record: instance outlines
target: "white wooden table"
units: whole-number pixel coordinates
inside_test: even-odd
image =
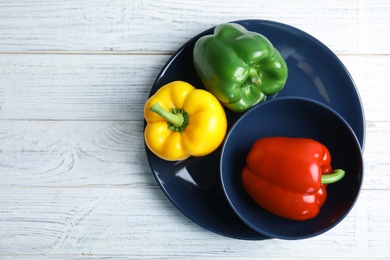
[[[390,259],[390,169],[389,165],[390,125],[390,2],[386,0],[310,1],[203,0],[187,1],[163,0],[102,0],[96,1],[0,0],[0,259],[98,259],[131,259],[150,258],[173,259],[272,259]],[[143,144],[143,107],[155,78],[172,53],[193,36],[217,24],[241,19],[265,19],[290,24],[316,37],[334,51],[348,69],[356,83],[364,106],[366,119],[365,164],[365,177],[362,192],[356,205],[344,221],[325,234],[305,240],[289,241],[274,239],[263,241],[244,241],[220,236],[202,228],[181,214],[168,200],[158,186],[148,165]]]

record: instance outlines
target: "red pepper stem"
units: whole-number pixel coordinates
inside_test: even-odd
[[[321,183],[324,184],[329,184],[334,183],[342,179],[345,175],[345,171],[341,169],[334,169],[332,173],[328,174],[322,175],[322,178]]]

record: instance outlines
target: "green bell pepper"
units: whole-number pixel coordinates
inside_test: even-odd
[[[286,62],[278,51],[267,38],[258,33],[249,31],[241,25],[233,23],[226,23],[216,27],[213,35],[207,35],[198,39],[194,47],[193,54],[193,58],[195,69],[201,80],[205,88],[214,95],[224,105],[233,111],[238,112],[243,112],[257,104],[266,100],[267,95],[272,95],[278,93],[283,87],[287,79],[288,73],[288,68]]]

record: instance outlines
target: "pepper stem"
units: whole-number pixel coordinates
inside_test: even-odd
[[[249,78],[251,82],[252,83],[258,85],[260,85],[262,83],[257,70],[255,67],[251,67],[249,73]]]
[[[342,179],[345,175],[345,171],[341,169],[336,169],[330,174],[322,175],[322,178],[321,183],[324,184],[329,184],[334,183]]]
[[[159,115],[168,122],[168,129],[169,129],[176,132],[182,132],[189,123],[188,117],[189,118],[188,114],[183,110],[181,109],[173,108],[171,112],[168,111],[161,106],[159,102],[156,102],[155,104],[151,106],[149,110],[158,114]]]

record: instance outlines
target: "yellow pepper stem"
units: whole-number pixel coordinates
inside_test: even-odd
[[[152,106],[151,106],[149,110],[158,114],[159,115],[168,122],[168,129],[169,129],[176,132],[182,132],[184,129],[188,124],[188,115],[185,111],[181,109],[174,108],[173,107],[171,112],[168,111],[161,106],[159,102],[157,102]]]

